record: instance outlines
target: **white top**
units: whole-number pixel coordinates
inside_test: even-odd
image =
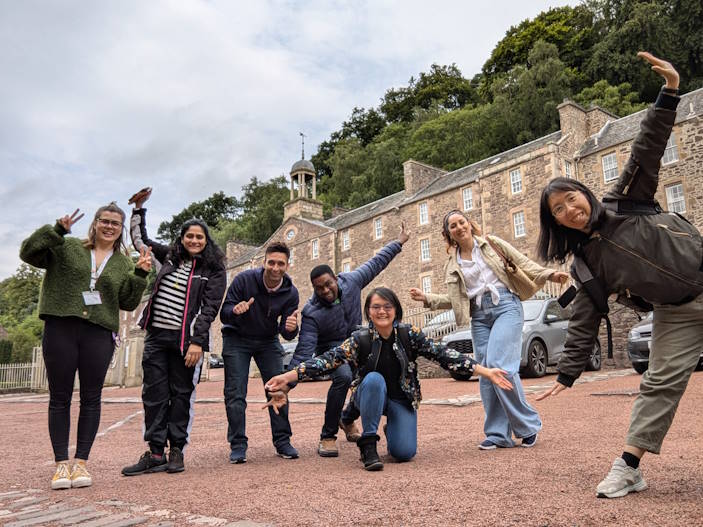
[[[500,298],[498,288],[505,288],[504,284],[500,281],[484,260],[478,243],[474,240],[472,251],[472,260],[462,260],[460,250],[457,246],[457,262],[464,276],[468,297],[471,299],[476,299],[476,305],[480,308],[481,297],[486,292],[490,292],[493,305],[498,305]]]

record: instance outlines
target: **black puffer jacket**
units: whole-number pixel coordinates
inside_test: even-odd
[[[601,281],[608,295],[615,294],[626,303],[627,297],[638,296],[653,304],[680,304],[693,300],[703,292],[703,245],[700,232],[679,214],[665,212],[649,215],[620,214],[608,210],[600,226],[583,246],[582,256],[595,276]],[[629,161],[613,189],[605,195],[603,202],[607,206],[622,200],[658,207],[654,196],[657,189],[660,162],[675,120],[678,97],[661,94],[655,106],[650,108],[641,123],[641,129],[633,144]],[[576,295],[564,350],[558,366],[558,382],[570,387],[584,369],[598,334],[601,314],[582,287]]]
[[[199,254],[193,258],[193,265],[188,279],[185,310],[180,332],[179,347],[181,353],[185,354],[190,343],[200,345],[204,351],[209,351],[209,329],[218,312],[223,299],[226,286],[226,271],[223,264],[207,264]],[[171,247],[149,239],[145,227],[145,208],[132,210],[131,229],[132,240],[135,247],[145,245],[151,248],[153,255],[161,264],[149,301],[140,318],[139,325],[142,329],[148,329],[152,316],[152,304],[163,277],[178,268],[168,257]]]

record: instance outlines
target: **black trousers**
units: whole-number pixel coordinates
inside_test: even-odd
[[[202,359],[193,368],[186,367],[178,345],[179,339],[179,331],[156,328],[148,328],[142,361],[143,375],[142,401],[144,409],[145,425],[144,439],[149,445],[151,452],[159,454],[163,452],[167,443],[172,447],[177,447],[182,450],[188,441],[193,419],[193,408],[195,400],[195,387],[198,381],[202,365]]]
[[[48,378],[50,399],[48,415],[49,431],[56,462],[68,460],[68,449],[70,425],[70,412],[75,376],[78,370],[80,385],[80,407],[77,432],[76,458],[87,460],[99,426],[101,410],[101,395],[105,376],[114,352],[114,344],[111,330],[76,317],[46,317],[42,345],[42,350]]]

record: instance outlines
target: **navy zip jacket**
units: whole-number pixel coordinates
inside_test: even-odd
[[[285,328],[285,319],[298,309],[299,297],[298,291],[286,273],[283,278],[283,282],[279,289],[273,292],[268,292],[263,280],[264,267],[243,271],[236,276],[228,288],[226,297],[220,312],[220,319],[223,325],[222,330],[223,335],[236,335],[240,337],[264,340],[276,337],[280,333],[287,341],[295,338],[298,332],[298,326],[290,333]],[[247,301],[251,298],[255,299],[248,311],[240,315],[235,315],[233,309],[240,301]]]
[[[376,255],[352,272],[341,273],[337,276],[338,284],[338,298],[332,305],[314,294],[303,308],[299,341],[290,363],[290,369],[316,355],[326,352],[332,348],[338,346],[349,337],[361,323],[361,290],[365,287],[379,274],[402,249],[400,242],[394,241],[384,246]]]

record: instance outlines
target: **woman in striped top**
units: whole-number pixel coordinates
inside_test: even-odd
[[[203,361],[203,352],[208,350],[210,325],[217,314],[226,288],[226,275],[223,252],[211,238],[206,223],[197,219],[188,220],[182,227],[179,238],[171,246],[163,245],[148,238],[145,226],[145,210],[142,206],[151,193],[150,188],[135,195],[130,231],[135,248],[150,247],[155,258],[161,266],[155,281],[152,293],[139,324],[147,331],[142,361],[143,375],[142,399],[144,407],[145,426],[144,439],[150,446],[136,464],[122,468],[122,473],[127,476],[153,472],[180,472],[184,470],[183,449],[188,442],[192,423],[195,392]],[[163,452],[168,442],[169,448],[168,462]]]

